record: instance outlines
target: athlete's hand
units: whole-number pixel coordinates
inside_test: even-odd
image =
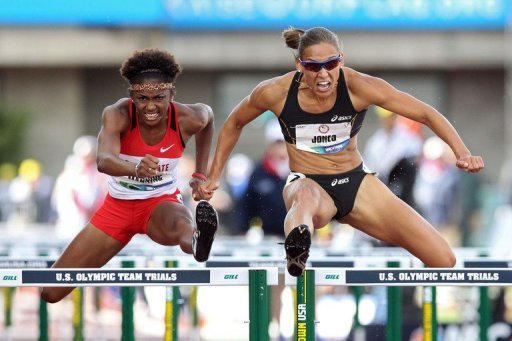
[[[192,198],[196,201],[203,200],[203,199],[207,200],[201,191],[201,187],[205,182],[204,180],[194,177],[192,177],[189,182],[189,185],[192,189]]]
[[[196,199],[196,200],[200,200],[202,199],[206,200],[210,200],[211,199],[213,195],[215,190],[219,188],[220,182],[218,179],[208,179],[208,181],[202,183],[199,188],[198,194],[200,195],[200,199]]]
[[[159,164],[159,159],[149,154],[146,154],[141,160],[138,164],[136,168],[136,173],[139,178],[156,176],[159,168],[158,166]]]
[[[478,172],[485,167],[484,164],[483,160],[480,156],[466,155],[458,158],[456,162],[456,166],[461,169],[467,172],[475,173]]]

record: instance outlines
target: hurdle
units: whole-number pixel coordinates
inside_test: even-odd
[[[480,330],[479,340],[484,341],[488,341],[488,330],[491,324],[491,311],[489,293],[489,287],[485,286],[481,286],[479,289],[479,306],[478,310],[480,318],[479,322]],[[474,268],[505,269],[512,268],[512,259],[472,259],[468,258],[462,262],[462,266],[469,269]]]
[[[0,287],[59,287],[63,286],[82,287],[90,286],[94,287],[113,286],[127,287],[148,286],[248,286],[250,291],[249,310],[249,341],[268,340],[268,332],[266,337],[259,328],[268,320],[268,310],[266,306],[268,299],[268,285],[278,285],[278,268],[227,268],[205,269],[186,269],[174,268],[170,269],[156,268],[149,268],[139,269],[135,268],[91,269],[66,269],[62,268],[56,269],[36,269],[0,269]],[[123,340],[131,341],[131,335],[124,335]]]
[[[438,286],[475,286],[479,287],[490,286],[512,286],[512,269],[483,268],[461,269],[441,269],[437,268],[405,269],[382,268],[368,269],[315,268],[307,268],[302,276],[296,278],[289,275],[285,277],[285,284],[302,286],[308,296],[307,305],[314,306],[314,291],[307,291],[308,286],[373,286],[421,286],[425,287]],[[301,323],[298,327],[298,341],[307,341],[314,340],[315,335],[314,320],[314,311],[307,311],[307,306],[298,306],[305,311],[298,312],[298,319]]]
[[[408,267],[412,267],[411,257],[401,256],[385,257],[387,258],[368,256],[364,257],[360,256],[353,257],[341,256],[320,257],[318,256],[312,256],[308,262],[308,266],[316,268],[350,268],[361,267],[366,268],[387,266]],[[314,316],[314,294],[315,286],[313,277],[309,276],[305,282],[300,276],[297,280],[302,281],[296,286],[295,295],[295,333],[297,340],[304,331],[297,328],[304,326],[298,322],[304,317],[300,314],[306,314],[309,316]],[[246,267],[263,266],[278,267],[283,274],[286,270],[286,262],[283,258],[267,257],[249,257],[243,257],[243,259],[231,257],[213,257],[204,264],[208,267]],[[398,339],[401,331],[401,320],[399,316],[401,307],[401,292],[400,288],[388,287],[388,316],[392,316],[391,317],[387,332],[393,338]],[[360,286],[354,286],[354,296],[356,303],[356,311],[354,317],[354,329],[361,339],[364,339],[364,331],[361,327],[359,315]],[[313,298],[313,301],[306,302],[307,297]],[[311,325],[313,320],[307,320],[306,322]],[[308,330],[312,330],[315,326],[310,326]]]
[[[424,340],[436,340],[438,327],[437,316],[437,288],[434,286],[423,287],[422,299]],[[479,304],[478,308],[479,322],[479,341],[488,341],[488,333],[491,323],[491,313],[489,293],[489,287],[482,284],[479,288]],[[512,268],[512,259],[488,259],[483,252],[480,258],[470,258],[462,260],[458,267],[469,269],[477,268],[494,269],[503,269]]]
[[[277,271],[284,272],[286,267],[286,263],[282,257],[278,259],[270,257],[259,256],[252,259],[249,257],[227,257],[223,260],[230,262],[229,266],[234,267],[278,267]],[[330,267],[334,268],[343,267],[347,268],[350,267],[355,267],[372,266],[372,265],[361,263],[358,259],[358,257],[336,257],[332,255],[328,257],[320,259],[315,259],[312,255],[311,262],[308,262],[308,270],[312,269],[314,270],[319,267],[326,267],[327,270]],[[385,285],[381,284],[388,287],[387,290],[402,286],[416,286],[416,284],[397,284],[398,279],[392,276],[392,281]],[[223,261],[218,257],[212,257],[211,260],[205,263],[207,267],[215,267],[217,262]],[[477,268],[489,268],[494,266],[489,263],[479,263],[479,265],[474,265],[475,271],[482,270]],[[167,283],[157,285],[170,286],[174,289],[178,286],[183,285],[199,286],[202,284],[178,284],[174,285]],[[356,288],[361,287],[366,285],[373,286],[373,284],[359,283],[359,284],[346,285]],[[495,285],[493,281],[488,283],[484,283],[480,285],[481,289],[486,289],[486,286]],[[96,286],[100,287],[105,286],[117,286],[115,283],[114,284],[96,285],[82,285],[85,286]],[[467,275],[467,278],[471,277],[478,281],[485,277],[472,276]],[[130,284],[126,284],[125,286],[119,285],[121,287],[142,286],[144,285]],[[391,302],[393,306],[398,300],[388,299],[388,302]],[[394,258],[390,257],[383,257],[380,259],[387,261]],[[254,326],[254,319],[251,317],[250,327]],[[430,283],[428,284],[435,289],[436,282]],[[504,264],[508,261],[503,261],[499,267],[505,267]],[[435,294],[432,298],[434,302],[432,307],[435,307]],[[69,285],[81,287],[82,286],[72,283]],[[378,270],[374,263],[372,270]],[[472,284],[459,284],[465,286],[472,286]],[[4,283],[0,286],[4,286],[8,289],[13,287],[7,287]],[[357,320],[358,314],[356,310],[355,319]],[[431,322],[435,322],[435,317],[434,315]],[[23,267],[18,264],[13,267]],[[508,286],[507,282],[501,286]],[[364,257],[367,258],[371,258],[375,259],[377,257]],[[443,285],[450,286],[454,284],[445,284]],[[28,263],[24,266],[30,268]],[[466,267],[470,267],[469,262],[468,265],[463,265]],[[317,280],[316,285],[321,285]],[[398,314],[388,315],[391,316],[397,316]],[[1,269],[8,266],[0,266]],[[38,286],[36,285],[24,285],[27,286]],[[257,337],[258,341],[263,338]],[[444,276],[448,279],[448,274]],[[357,295],[355,292],[356,299],[357,301]],[[243,262],[239,260],[243,258]],[[199,268],[199,270],[203,270],[203,268]],[[80,269],[72,269],[76,271]],[[440,274],[437,278],[441,278]],[[60,284],[53,286],[61,286]],[[314,297],[310,297],[311,301]],[[435,314],[435,310],[431,313]],[[258,320],[263,322],[263,319]],[[408,259],[411,259],[409,255]],[[13,261],[11,257],[10,261]],[[482,260],[476,260],[480,262]],[[488,260],[483,262],[489,262]],[[114,267],[113,270],[117,270]],[[449,271],[453,271],[451,268]],[[332,283],[327,285],[333,285]],[[507,267],[509,267],[507,263]]]
[[[3,256],[0,259],[0,268],[10,269],[17,268],[48,268],[52,266],[55,260],[53,258],[44,256],[38,257],[33,257],[21,259],[22,258],[14,258]],[[38,341],[48,341],[48,318],[47,303],[41,299],[39,301],[39,334]],[[12,304],[15,288],[11,287],[6,287],[0,284],[3,288],[5,304],[4,309],[4,317],[5,315],[4,326],[7,331],[12,325]]]
[[[305,273],[297,278],[292,277],[287,273],[285,279],[287,285],[296,284],[296,298],[295,302],[296,306],[295,333],[297,340],[310,340],[304,337],[312,333],[314,340],[315,330],[314,318],[315,316],[315,276]],[[352,257],[336,257],[333,256],[320,260],[311,259],[308,263],[308,267],[316,269],[370,268],[381,267],[397,267],[410,268],[412,264],[410,257],[401,256],[387,257],[384,259],[381,257],[360,256]],[[401,315],[401,292],[400,288],[389,286],[387,290],[388,303],[387,307],[389,320],[386,326],[386,334],[388,339],[398,340],[401,339],[401,330],[402,326]],[[361,288],[364,284],[358,285],[353,284],[356,309],[354,316],[354,332],[357,339],[365,339],[364,331],[361,327],[359,313],[359,305]],[[325,277],[332,280],[339,278],[339,274],[333,273],[326,273]],[[295,279],[296,283],[292,280]]]
[[[121,330],[123,340],[131,340],[135,338],[134,312],[135,292],[131,287],[123,287],[121,290],[121,309],[122,313]],[[78,287],[70,293],[72,301],[73,309],[72,317],[73,341],[79,341],[84,339],[84,287]],[[19,258],[0,257],[0,268],[50,268],[56,260],[51,257],[40,256],[42,257],[28,257],[23,259]],[[118,255],[106,264],[105,267],[113,267],[120,266],[124,268],[132,268],[136,266],[145,266],[146,257],[139,256],[128,256]],[[47,303],[43,300],[39,298],[39,341],[45,341],[49,340],[49,316]],[[7,331],[12,324],[12,303],[15,287],[3,287],[4,299],[5,303],[4,308],[4,324]],[[101,288],[97,287],[94,289],[98,290]],[[176,287],[171,290],[177,290]]]
[[[248,257],[244,257],[245,260],[239,261],[240,257],[222,254],[222,256],[213,256],[206,262],[199,264],[190,257],[182,256],[153,256],[150,262],[158,267],[162,266],[168,268],[183,267],[188,269],[221,268],[275,268],[278,273],[282,272],[284,264],[282,258],[278,259],[270,256],[259,255],[253,253]],[[265,284],[265,279],[260,276],[253,274],[249,279],[250,283],[249,286],[259,286],[267,292],[262,297],[255,295],[250,292],[249,299],[249,308],[253,310],[256,306],[257,311],[253,311],[252,316],[260,316],[254,324],[253,319],[249,318],[250,333],[258,340],[269,340],[268,330],[270,318],[269,314],[271,301],[270,300],[270,292],[271,288]],[[178,286],[166,287],[165,331],[165,335],[164,340],[178,340],[178,327],[179,305],[179,290]],[[192,316],[193,320],[197,321],[196,306],[192,308]],[[255,300],[261,300],[260,304],[250,303]],[[277,281],[274,285],[278,285]]]
[[[307,264],[314,268],[321,267],[378,267],[384,265],[397,268],[405,266],[421,266],[418,262],[414,263],[414,257],[402,257],[388,257],[384,258],[378,257],[337,257],[333,256],[320,259],[313,259]],[[386,326],[386,336],[388,340],[394,340],[401,339],[401,286],[417,286],[413,284],[402,284],[398,285],[393,281],[387,285],[388,295],[388,322]],[[238,267],[269,266],[278,267],[282,273],[286,266],[284,259],[267,256],[257,257],[251,256],[242,258],[230,256],[223,256],[219,257],[213,257],[204,264],[208,267]],[[423,287],[423,324],[425,336],[425,340],[435,340],[437,329],[436,302],[436,283]],[[495,261],[478,259],[461,262],[464,267],[490,268],[495,267],[502,268],[512,265],[512,261]],[[485,309],[485,301],[489,301],[488,297],[481,295],[481,301],[479,310],[480,320],[480,334],[485,336],[489,325],[488,318],[490,313],[489,308]],[[356,301],[356,311],[354,317],[354,333],[359,326],[358,322],[358,293],[354,290],[354,296]],[[485,275],[475,275],[470,272],[463,276],[467,279],[472,278],[477,281],[485,280]],[[363,283],[350,285],[354,289],[359,289],[368,284]],[[487,284],[481,282],[479,290],[487,290]],[[470,250],[464,254],[473,256],[477,252]],[[449,280],[450,276],[443,273],[442,277]],[[469,283],[462,283],[461,286],[474,286]],[[307,287],[314,288],[314,283]],[[448,287],[453,284],[443,284]],[[487,340],[481,336],[480,340]],[[362,327],[360,331],[364,333]]]

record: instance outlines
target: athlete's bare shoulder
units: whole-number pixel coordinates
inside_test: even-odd
[[[355,70],[347,67],[343,67],[343,70],[348,90],[355,109],[359,111],[365,109],[370,105],[376,102],[380,96],[382,97],[388,84],[381,79]]]
[[[180,128],[180,130],[184,133],[192,135],[201,130],[211,121],[213,120],[213,112],[212,108],[208,105],[204,103],[184,104],[186,103],[173,102],[176,107],[178,113],[178,117]]]
[[[176,107],[178,111],[179,115],[183,115],[188,116],[192,118],[201,118],[208,119],[213,113],[212,109],[209,105],[202,103],[187,104],[178,102],[173,102]]]
[[[122,98],[114,103],[105,107],[103,111],[102,116],[103,125],[115,126],[118,130],[123,131],[128,128],[130,123],[129,110],[129,98]]]
[[[129,98],[121,98],[114,103],[105,107],[103,111],[103,114],[116,115],[124,115],[129,116]]]
[[[279,95],[285,94],[288,92],[291,82],[293,78],[294,72],[289,72],[285,74],[262,81],[258,84],[253,91],[254,92],[259,91],[264,93],[269,96],[274,95],[274,96]]]
[[[343,66],[342,69],[347,85],[349,86],[354,83],[362,81],[369,76],[365,74],[355,70],[349,67]]]
[[[250,96],[250,102],[262,108],[262,109],[275,111],[277,107],[281,108],[280,104],[284,101],[286,97],[295,72],[288,72],[286,74],[268,79],[261,82],[255,87]]]

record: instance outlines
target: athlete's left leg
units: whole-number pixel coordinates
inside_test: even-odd
[[[124,245],[120,242],[105,233],[89,223],[73,240],[54,264],[52,268],[98,268],[103,266],[119,252],[123,249]],[[50,303],[56,303],[69,294],[75,288],[71,287],[44,287],[41,291],[41,298]]]
[[[449,245],[434,227],[409,206],[395,195],[374,175],[366,175],[361,183],[352,212],[340,220],[380,240],[392,245],[403,247],[430,267],[453,267],[456,261],[455,256]]]

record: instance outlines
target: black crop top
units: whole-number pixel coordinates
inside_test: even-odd
[[[355,136],[359,131],[365,118],[366,109],[360,112],[355,110],[349,96],[343,72],[340,68],[340,73],[338,82],[336,102],[330,110],[318,114],[314,114],[303,111],[300,107],[298,101],[298,90],[302,74],[298,72],[293,77],[283,109],[279,117],[279,121],[285,140],[291,144],[295,144],[297,149],[319,154],[330,154],[337,153],[345,149],[349,142],[351,137]]]

